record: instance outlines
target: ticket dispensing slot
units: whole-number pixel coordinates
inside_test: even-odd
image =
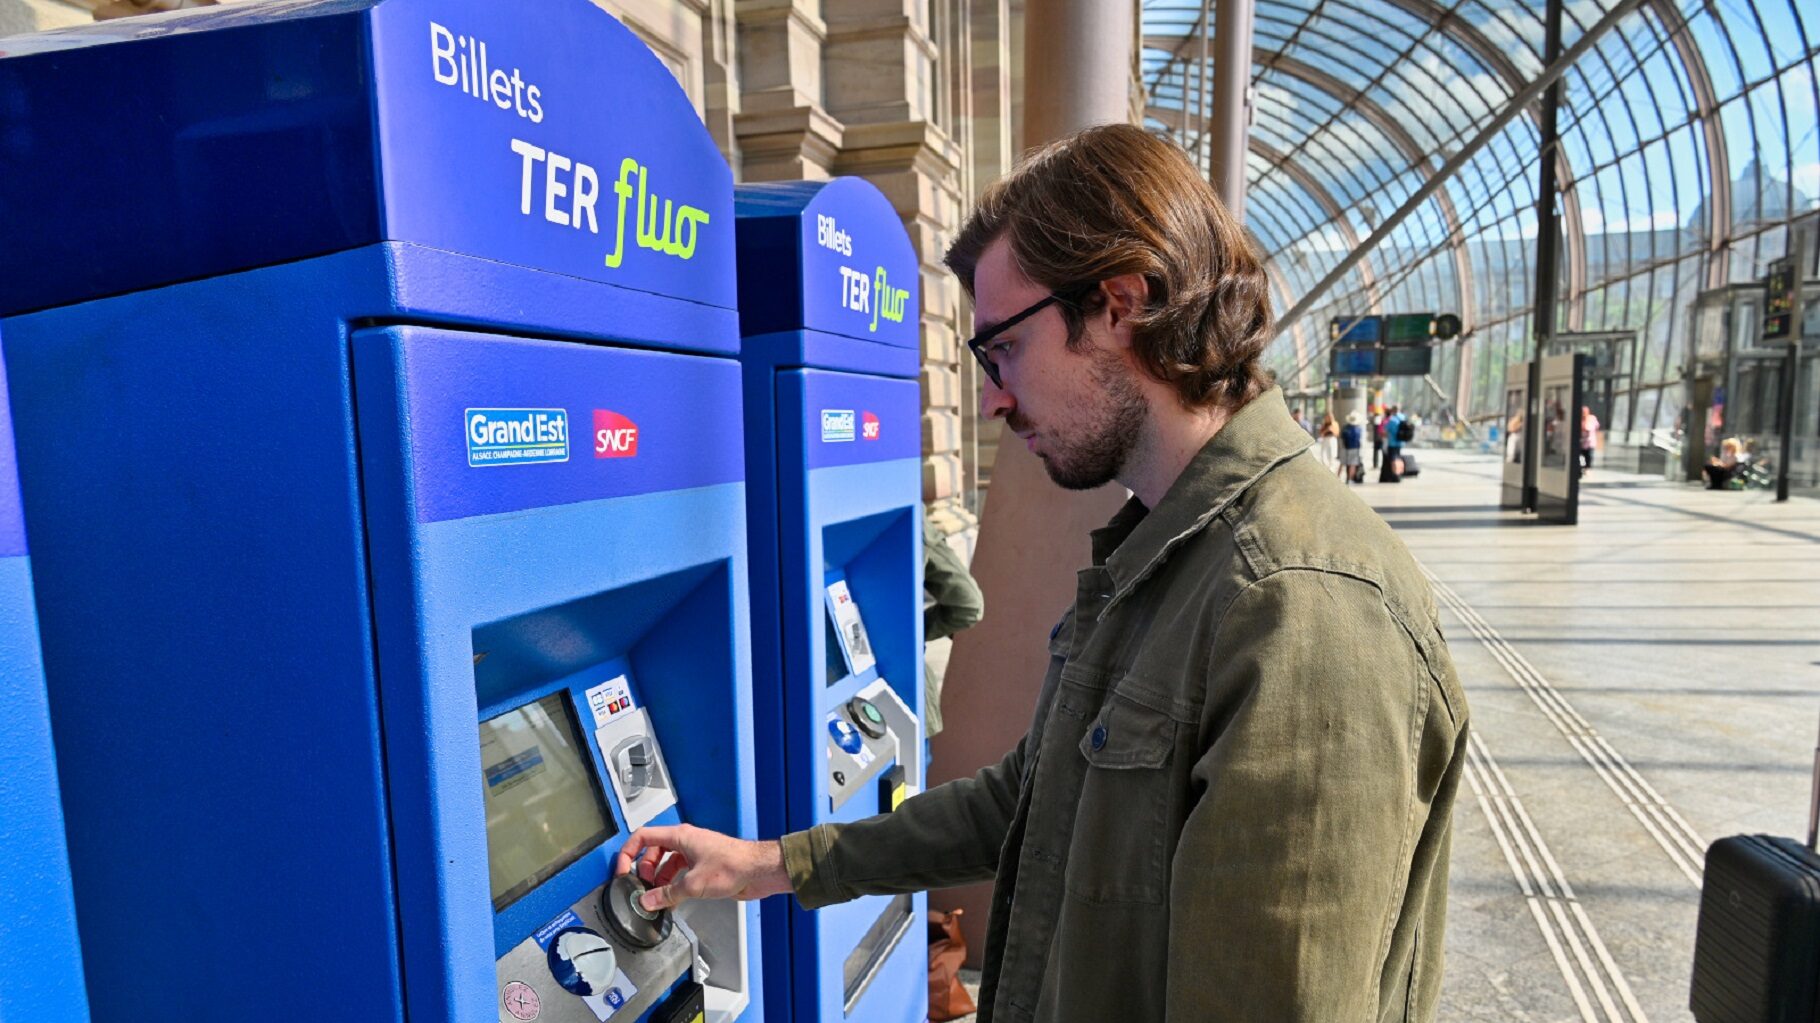
[[[664,577],[481,628],[473,632],[489,869],[495,915],[496,970],[504,1018],[582,1023],[667,1019],[680,1005],[735,1005],[744,994],[744,914],[690,903],[681,913],[646,911],[638,901],[646,887],[633,875],[612,876],[612,857],[629,832],[647,824],[681,824],[694,806],[716,799],[709,773],[695,766],[718,732],[715,707],[704,706],[699,686],[682,698],[677,680],[713,676],[712,654],[694,653],[684,637],[693,629],[713,629],[729,613],[724,572],[707,569]],[[666,736],[682,759],[666,757]]]

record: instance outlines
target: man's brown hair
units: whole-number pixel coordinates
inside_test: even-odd
[[[1184,406],[1238,408],[1268,387],[1258,361],[1271,337],[1272,317],[1263,265],[1240,227],[1180,148],[1130,124],[1092,127],[1033,151],[1018,167],[987,189],[944,259],[971,297],[977,263],[986,247],[1003,235],[1020,271],[1033,282],[1063,295],[1119,275],[1140,274],[1148,284],[1148,305],[1132,320],[1134,348],[1142,366],[1155,378],[1174,385]],[[1103,309],[1106,294],[1095,286],[1080,302],[1061,302],[1072,348],[1080,344],[1086,318]]]

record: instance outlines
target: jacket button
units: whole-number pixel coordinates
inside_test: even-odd
[[[1108,734],[1106,727],[1102,725],[1096,726],[1091,735],[1090,742],[1091,746],[1094,751],[1100,751],[1104,746],[1107,740]]]

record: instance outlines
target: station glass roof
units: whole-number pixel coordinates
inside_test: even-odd
[[[1700,290],[1763,277],[1767,262],[1783,256],[1790,220],[1820,207],[1819,6],[1804,0],[1644,0],[1565,74],[1559,116],[1562,235],[1558,331],[1636,331],[1627,374],[1606,424],[1615,433],[1668,428],[1680,411],[1690,306]],[[1543,69],[1544,5],[1536,0],[1256,0],[1246,225],[1268,258],[1278,314],[1290,307],[1510,102]],[[1458,312],[1468,333],[1436,354],[1434,388],[1404,378],[1393,383],[1405,402],[1446,403],[1466,418],[1490,418],[1499,407],[1505,365],[1531,352],[1540,125],[1534,108],[1508,125],[1277,342],[1267,358],[1288,386],[1319,389],[1325,380],[1327,324],[1332,316],[1379,312]],[[1217,38],[1202,46],[1203,17],[1215,22],[1214,5],[1196,0],[1143,0],[1141,65],[1148,128],[1179,140],[1204,166],[1208,155],[1202,116],[1213,96],[1205,66],[1217,53]],[[1617,0],[1567,0],[1562,45],[1570,48]]]

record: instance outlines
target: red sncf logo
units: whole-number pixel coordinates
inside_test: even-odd
[[[861,436],[863,440],[872,441],[879,439],[881,426],[879,418],[870,411],[862,411],[861,416]]]
[[[638,427],[633,421],[618,413],[609,410],[595,409],[593,415],[594,454],[596,458],[611,458],[634,457],[638,454]]]

